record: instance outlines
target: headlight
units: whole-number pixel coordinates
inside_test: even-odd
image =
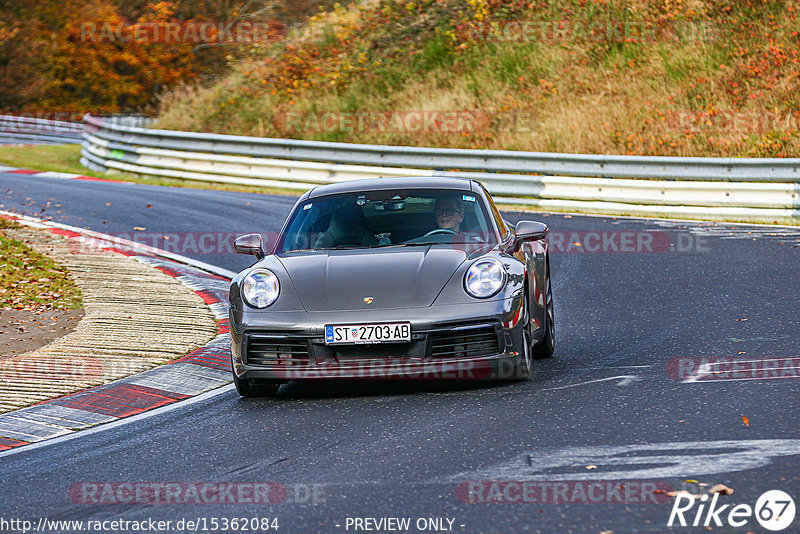
[[[476,298],[487,298],[492,296],[499,292],[505,284],[506,280],[506,272],[504,267],[497,259],[486,258],[477,261],[470,266],[465,275],[464,283],[467,293]]]
[[[246,303],[255,308],[265,308],[271,305],[278,297],[280,288],[278,278],[271,271],[264,269],[259,269],[251,272],[243,279],[241,286],[243,297]]]

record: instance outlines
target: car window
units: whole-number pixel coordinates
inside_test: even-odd
[[[306,200],[295,211],[276,249],[281,252],[346,248],[429,245],[456,243],[495,244],[496,237],[492,229],[490,211],[479,196],[463,191],[436,189],[374,191],[325,196]]]
[[[498,229],[501,235],[501,239],[505,239],[508,234],[508,228],[497,207],[488,193],[486,191],[486,198],[487,198],[492,212]]]

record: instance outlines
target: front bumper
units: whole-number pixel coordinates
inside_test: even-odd
[[[362,312],[317,313],[299,312],[281,313],[244,316],[245,321],[237,322],[237,314],[232,310],[231,331],[233,368],[238,378],[288,381],[294,379],[379,379],[454,379],[459,380],[512,379],[523,350],[521,325],[519,321],[519,299],[512,298],[506,300],[468,304],[461,306],[403,310],[376,310],[367,316]],[[412,339],[410,343],[399,343],[348,345],[325,345],[324,324],[346,324],[391,322],[411,321]]]

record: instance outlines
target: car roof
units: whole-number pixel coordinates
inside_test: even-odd
[[[448,189],[466,191],[474,191],[472,180],[463,178],[447,177],[393,177],[386,178],[355,180],[324,185],[316,187],[307,193],[307,198],[313,198],[333,194],[408,188],[423,189]]]

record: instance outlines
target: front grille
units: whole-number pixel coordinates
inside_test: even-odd
[[[340,363],[365,363],[374,360],[380,360],[387,361],[394,358],[402,358],[407,355],[409,347],[409,343],[387,343],[384,344],[344,345],[335,347],[335,352],[336,360]]]
[[[494,355],[500,353],[497,334],[494,327],[486,326],[468,330],[449,332],[437,332],[430,334],[431,340],[431,358],[455,358],[476,357]]]
[[[300,339],[285,339],[263,338],[252,337],[248,339],[247,348],[247,364],[254,365],[272,365],[276,364],[289,365],[300,365],[309,363],[309,349],[307,341]]]

